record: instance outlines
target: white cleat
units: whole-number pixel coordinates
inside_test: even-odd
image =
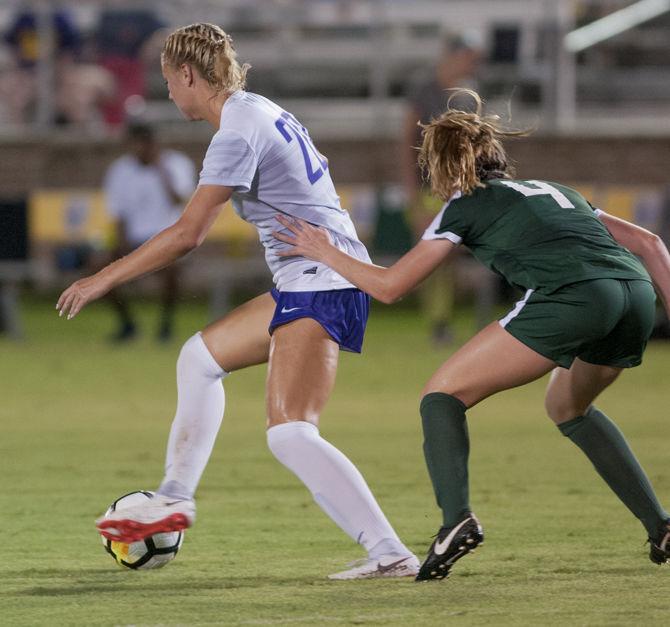
[[[328,578],[332,580],[345,580],[378,578],[395,577],[415,577],[419,571],[420,563],[417,557],[412,554],[407,555],[393,554],[388,554],[377,558],[365,558],[352,563],[349,569],[329,575]]]
[[[101,534],[108,539],[128,543],[135,542],[158,533],[181,531],[193,525],[195,518],[195,504],[193,500],[180,500],[158,494],[144,503],[111,512],[96,521],[96,526]]]

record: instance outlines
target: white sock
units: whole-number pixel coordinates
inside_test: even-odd
[[[320,436],[317,426],[304,421],[295,421],[274,426],[267,430],[268,446],[276,458],[305,484],[316,502],[331,519],[347,534],[369,552],[383,541],[382,546],[390,547],[388,552],[406,554],[411,553],[401,542],[380,508],[360,472],[346,456]]]
[[[206,346],[199,332],[186,341],[181,350],[177,363],[177,383],[178,397],[176,414],[172,424],[168,442],[164,480],[159,488],[158,493],[175,498],[192,499],[200,479],[211,453],[223,418],[225,403],[225,396],[221,379],[228,375],[217,363]]]

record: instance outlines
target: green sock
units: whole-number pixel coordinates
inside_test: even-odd
[[[424,436],[424,455],[436,497],[438,506],[443,510],[443,526],[452,527],[461,521],[464,515],[470,511],[469,502],[468,468],[469,446],[468,430],[465,415],[466,408],[461,401],[454,397],[443,393],[429,393],[422,399],[420,407]]]
[[[661,506],[646,475],[618,427],[604,414],[591,406],[585,414],[558,425],[559,430],[574,443],[582,449],[600,475],[619,498],[642,523],[651,537],[656,537],[669,515]]]

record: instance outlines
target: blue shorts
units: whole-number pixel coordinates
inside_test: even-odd
[[[301,318],[311,318],[317,321],[339,345],[340,349],[358,353],[361,352],[366,325],[369,313],[370,297],[357,288],[336,290],[293,292],[281,292],[272,288],[271,294],[276,303],[275,312],[269,327],[270,335],[279,326]]]

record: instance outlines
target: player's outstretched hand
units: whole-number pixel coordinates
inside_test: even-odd
[[[68,320],[76,316],[86,304],[101,297],[109,291],[110,287],[105,280],[101,278],[99,273],[76,281],[62,293],[58,300],[56,308],[60,316],[66,315]]]
[[[289,231],[293,234],[292,236],[284,232],[278,232],[276,231],[272,234],[279,240],[291,245],[291,248],[277,252],[278,256],[282,257],[295,256],[302,256],[317,261],[322,261],[324,254],[332,245],[331,237],[327,230],[321,227],[316,227],[305,221],[300,219],[293,219],[278,214],[277,220]]]

